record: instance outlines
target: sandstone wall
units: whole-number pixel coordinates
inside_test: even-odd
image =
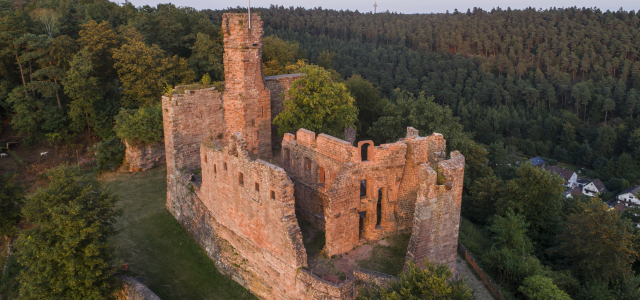
[[[315,133],[302,128],[295,134],[286,134],[282,142],[282,156],[283,166],[295,184],[296,211],[299,216],[309,221],[325,232],[326,241],[325,252],[331,255],[347,252],[367,240],[378,240],[386,236],[410,230],[413,224],[415,205],[419,190],[418,165],[441,162],[446,143],[441,134],[436,134],[426,137],[419,137],[415,129],[409,127],[407,137],[395,143],[374,146],[373,141],[360,141],[356,147],[345,141],[323,134],[316,138]]]
[[[451,153],[451,159],[438,162],[438,173],[428,164],[422,164],[419,169],[420,185],[415,211],[411,238],[409,244],[406,261],[411,260],[422,266],[425,259],[438,263],[448,264],[452,270],[457,273],[456,264],[461,201],[465,163],[464,156],[456,151]],[[442,185],[435,184],[439,172],[446,178],[446,183]]]
[[[284,110],[284,102],[286,98],[286,91],[290,89],[294,81],[301,78],[305,74],[297,73],[298,74],[293,74],[270,76],[264,78],[265,85],[270,91],[271,121]],[[278,126],[274,125],[271,125],[271,130],[272,146],[275,148],[280,148],[281,144],[281,138],[278,133]]]
[[[170,97],[162,96],[163,121],[167,170],[167,183],[168,187],[167,198],[167,207],[171,210],[171,206],[179,195],[172,194],[172,187],[176,184],[175,179],[183,174],[188,174],[189,170],[200,168],[200,147],[203,142],[215,142],[224,139],[224,111],[222,105],[222,95],[213,88],[192,91],[188,90],[181,94],[175,94]]]
[[[380,286],[385,286],[392,281],[398,280],[398,277],[378,272],[366,269],[360,268],[356,268],[354,271],[354,278],[356,278],[358,284],[364,286],[370,286],[373,284]]]
[[[296,271],[307,264],[307,257],[302,241],[302,235],[296,219],[294,205],[293,184],[283,169],[260,160],[254,160],[250,158],[247,147],[240,133],[234,133],[230,137],[226,146],[222,148],[211,148],[203,145],[201,153],[202,159],[202,173],[203,183],[200,191],[202,200],[216,222],[216,234],[228,244],[229,249],[233,249],[234,255],[244,259],[234,263],[244,267],[244,278],[252,278],[247,283],[249,289],[255,294],[265,298],[288,299],[296,289],[295,282]]]
[[[125,140],[126,151],[125,149],[125,159],[131,173],[132,172],[145,171],[161,163],[165,163],[165,147],[164,143],[159,143],[150,145],[136,146],[132,146]]]
[[[251,26],[249,26],[249,14],[225,13],[223,16],[222,27],[225,51],[223,56],[225,79],[224,103],[226,130],[228,134],[241,132],[246,141],[251,155],[255,157],[272,157],[271,138],[271,100],[270,91],[264,86],[261,56],[263,46],[261,37],[263,33],[261,18],[256,14],[251,14]]]

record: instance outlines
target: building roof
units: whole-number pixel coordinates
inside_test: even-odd
[[[577,178],[577,183],[581,185],[586,185],[592,182],[590,179],[579,178],[578,180]]]
[[[546,163],[541,157],[535,157],[528,160],[533,166],[537,166]]]
[[[596,188],[597,188],[598,192],[603,193],[607,191],[606,187],[603,184],[600,179],[597,179],[592,182]]]
[[[576,173],[570,170],[560,168],[553,166],[549,166],[545,168],[545,170],[550,172],[559,174],[559,175],[567,181]]]
[[[635,186],[637,187],[632,187],[625,190],[618,194],[619,195],[625,194],[627,193],[631,193],[635,195],[639,190],[640,192],[640,186]]]
[[[303,73],[297,73],[293,74],[277,75],[276,75],[265,77],[264,80],[273,80],[282,78],[293,77],[300,77],[304,75]]]
[[[612,208],[616,209],[618,212],[623,213],[625,210],[625,205],[622,203],[618,202],[618,203],[612,206]]]

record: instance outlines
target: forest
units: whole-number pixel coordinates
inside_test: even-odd
[[[340,90],[343,104],[353,98],[357,109],[344,109],[349,118],[334,121],[357,127],[358,140],[371,139],[378,143],[392,142],[403,136],[407,126],[414,126],[423,134],[443,132],[450,150],[459,150],[466,156],[465,183],[460,239],[510,299],[639,299],[638,252],[640,233],[634,225],[640,212],[631,209],[620,214],[603,204],[617,193],[640,182],[640,14],[633,11],[604,11],[584,8],[504,10],[500,8],[438,14],[369,13],[273,6],[255,9],[264,22],[263,68],[266,76],[306,70],[316,72],[334,90]],[[99,170],[123,163],[123,140],[144,144],[162,141],[162,115],[159,98],[178,85],[196,83],[219,86],[224,79],[221,22],[224,12],[246,12],[243,8],[201,11],[171,4],[138,7],[101,0],[0,0],[0,134],[20,137],[24,148],[44,143],[52,145],[93,144]],[[595,198],[563,198],[560,178],[521,162],[540,155],[553,165],[560,162],[584,168],[588,177],[601,179],[610,192]],[[40,213],[34,206],[21,210],[12,199],[24,198],[21,187],[7,183],[15,177],[2,177],[0,181],[6,204],[0,223],[3,235],[16,235],[15,226],[23,217]],[[305,116],[297,116],[281,122],[293,130]],[[317,128],[329,128],[320,122],[315,122]],[[339,134],[339,128],[326,129]]]

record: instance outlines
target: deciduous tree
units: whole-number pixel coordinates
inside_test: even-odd
[[[273,120],[273,124],[280,126],[278,131],[280,135],[303,128],[319,133],[325,133],[333,136],[342,137],[344,129],[355,124],[358,114],[358,110],[355,105],[355,101],[344,84],[335,82],[331,77],[331,73],[317,66],[309,65],[298,70],[306,75],[292,83],[292,88],[287,91],[288,98],[284,103],[284,110]]]

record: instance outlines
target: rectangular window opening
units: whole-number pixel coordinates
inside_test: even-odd
[[[362,197],[366,197],[367,195],[367,180],[361,180],[360,185],[360,196]]]
[[[309,158],[305,157],[304,160],[304,167],[306,172],[309,173],[310,173],[311,169],[311,160]]]
[[[217,173],[217,166],[218,165],[214,164],[214,174]]]
[[[270,191],[270,195],[272,200],[275,200],[276,196],[275,198],[275,192],[274,191]]]
[[[320,184],[324,184],[325,182],[325,172],[323,167],[319,166],[318,167],[318,183]]]
[[[223,170],[226,171],[227,171],[227,164],[225,161],[223,164]]]
[[[244,178],[243,173],[240,172],[239,175],[238,180],[239,178],[239,185],[243,186],[244,182]]]
[[[255,185],[255,191],[258,192],[260,191],[259,185],[260,184],[256,182]]]

